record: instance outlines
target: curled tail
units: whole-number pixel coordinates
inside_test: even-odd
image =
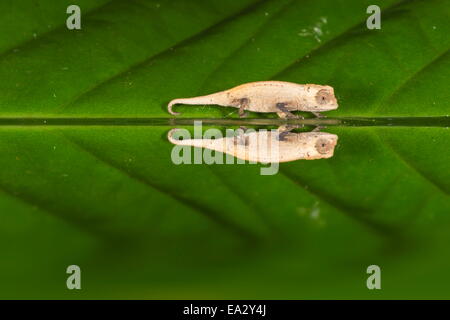
[[[226,106],[230,105],[226,96],[225,92],[220,92],[208,95],[190,98],[183,98],[175,99],[169,102],[168,107],[168,112],[173,115],[180,115],[181,113],[173,111],[172,109],[175,104],[199,105],[221,105]]]
[[[173,115],[180,115],[181,113],[173,111],[172,109],[173,105],[178,104],[186,104],[185,101],[190,99],[175,99],[171,101],[170,101],[168,105],[168,112]]]
[[[167,135],[169,141],[173,144],[182,145],[184,140],[181,140],[174,138],[174,133],[175,135],[176,131],[181,130],[177,128],[174,128],[170,130]]]
[[[180,139],[173,137],[175,136],[177,131],[182,131],[186,129],[184,129],[174,128],[169,131],[167,135],[168,139],[172,144],[179,145],[193,146],[202,147],[203,141],[203,139]]]
[[[212,149],[217,150],[216,145],[220,145],[220,143],[224,139],[216,139],[194,138],[195,139],[190,138],[190,132],[185,129],[174,128],[169,131],[167,135],[168,140],[173,144],[178,145],[185,146],[189,146],[203,148],[208,148]],[[177,138],[182,136],[186,137],[182,139]],[[186,134],[183,134],[183,130],[184,132]]]

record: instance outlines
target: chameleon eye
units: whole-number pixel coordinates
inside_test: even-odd
[[[315,97],[316,101],[319,105],[323,105],[329,103],[331,100],[331,94],[328,90],[324,89],[321,89],[316,95]]]
[[[333,147],[329,140],[327,139],[321,138],[319,139],[318,139],[315,145],[316,150],[321,154],[325,154],[329,152],[332,148]]]

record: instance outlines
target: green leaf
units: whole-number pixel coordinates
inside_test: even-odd
[[[1,285],[0,298],[285,298],[449,298],[448,289],[450,259],[448,248],[450,219],[449,138],[449,0],[381,1],[381,30],[366,29],[368,1],[354,0],[178,1],[76,1],[82,11],[82,30],[68,30],[65,25],[67,1],[22,1],[0,3],[0,26],[6,35],[0,39],[0,215]],[[333,159],[281,163],[278,175],[260,176],[261,165],[174,165],[171,160],[172,145],[165,138],[171,122],[165,106],[170,99],[207,94],[247,82],[272,79],[334,86],[340,107],[326,115],[341,122],[342,117],[407,117],[416,125],[394,126],[364,126],[331,126],[324,130],[340,136]],[[237,118],[235,108],[177,106],[185,118]],[[73,263],[82,269],[82,291],[66,289],[66,268]],[[366,289],[367,266],[377,263],[382,269],[382,291]],[[427,127],[436,121],[417,117],[439,117],[439,125]],[[225,122],[215,124],[224,130]]]

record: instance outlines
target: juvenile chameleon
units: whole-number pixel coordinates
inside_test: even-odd
[[[191,146],[213,150],[228,154],[240,159],[256,162],[265,163],[275,163],[292,161],[302,159],[309,160],[329,158],[333,156],[334,150],[338,139],[337,135],[324,132],[304,132],[298,133],[286,131],[283,126],[277,131],[269,131],[265,130],[248,132],[237,136],[214,139],[188,139],[178,140],[174,136],[178,129],[173,129],[168,132],[168,140],[172,143],[178,145]],[[280,133],[286,133],[281,140]]]
[[[324,85],[306,84],[302,85],[294,83],[279,81],[261,81],[248,83],[223,91],[203,96],[175,99],[168,104],[168,112],[174,115],[181,114],[172,110],[173,105],[177,104],[200,105],[218,105],[239,108],[239,116],[244,118],[246,110],[256,112],[261,112],[266,113],[275,112],[282,118],[297,118],[291,111],[304,111],[311,112],[318,117],[322,117],[319,112],[333,110],[338,108],[337,100],[335,96],[333,87]]]

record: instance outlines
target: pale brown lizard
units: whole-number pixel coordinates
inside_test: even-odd
[[[177,104],[200,105],[219,105],[239,108],[239,117],[245,116],[245,110],[264,113],[275,112],[282,118],[293,118],[297,117],[290,111],[304,111],[311,112],[318,117],[321,116],[319,112],[333,110],[338,108],[337,100],[335,96],[333,87],[325,85],[307,84],[302,85],[283,81],[259,81],[245,84],[223,91],[203,96],[175,99],[168,104],[168,110],[170,114],[177,115],[181,114],[172,110],[173,105]]]
[[[213,139],[199,138],[201,139],[187,139],[179,140],[174,137],[175,132],[180,129],[173,129],[168,132],[168,140],[173,144],[185,146],[191,146],[213,150],[228,154],[240,159],[256,162],[265,163],[272,163],[287,162],[301,159],[310,160],[328,158],[332,157],[338,139],[337,135],[324,132],[303,132],[299,133],[291,132],[283,126],[277,131],[253,131],[236,136]]]

